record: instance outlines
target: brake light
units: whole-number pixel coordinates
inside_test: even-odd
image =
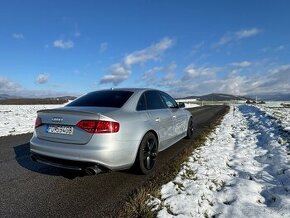
[[[76,126],[90,133],[115,133],[119,131],[120,125],[119,123],[110,121],[98,120],[83,120],[79,122],[78,122]]]
[[[40,117],[37,117],[35,123],[35,128],[37,128],[43,125],[42,120]]]

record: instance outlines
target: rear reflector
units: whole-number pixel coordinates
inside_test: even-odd
[[[83,120],[79,122],[78,122],[76,126],[90,133],[115,133],[119,131],[120,125],[119,123],[110,121],[96,120]]]
[[[42,120],[40,117],[37,117],[35,123],[35,128],[37,128],[43,125]]]

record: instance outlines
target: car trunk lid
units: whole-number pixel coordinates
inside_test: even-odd
[[[41,126],[37,127],[35,131],[38,138],[45,140],[62,143],[77,144],[84,144],[88,143],[91,138],[93,134],[86,131],[76,126],[79,121],[84,120],[111,120],[111,118],[105,116],[104,113],[109,112],[116,110],[116,108],[110,108],[88,107],[64,107],[60,108],[43,110],[38,111],[38,117],[41,118],[42,124]]]

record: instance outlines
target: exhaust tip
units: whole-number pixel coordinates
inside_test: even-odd
[[[85,168],[85,173],[88,175],[95,175],[100,173],[103,171],[97,166],[93,166]]]

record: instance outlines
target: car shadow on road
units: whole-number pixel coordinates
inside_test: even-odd
[[[15,159],[20,166],[30,171],[42,174],[54,176],[61,176],[67,179],[74,179],[78,177],[83,177],[87,175],[84,172],[80,171],[76,171],[63,169],[55,167],[54,167],[40,163],[35,162],[31,160],[30,156],[31,156],[29,143],[25,143],[27,144],[22,144],[14,147]]]

